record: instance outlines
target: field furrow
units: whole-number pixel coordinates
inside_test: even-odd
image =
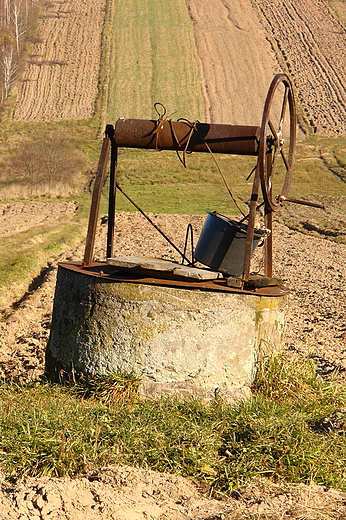
[[[317,134],[342,135],[346,133],[346,31],[346,9],[344,1],[302,0],[238,0],[178,0],[173,3],[166,0],[113,0],[107,7],[113,15],[105,34],[111,46],[102,66],[106,80],[107,96],[103,105],[104,122],[114,123],[121,116],[139,118],[158,117],[153,107],[155,102],[162,102],[173,116],[204,120],[215,123],[260,125],[266,92],[274,74],[285,68],[293,79],[299,100],[311,125]],[[93,117],[99,93],[101,49],[105,14],[105,1],[79,0],[52,1],[46,7],[39,25],[40,42],[35,44],[28,58],[12,119],[22,121],[55,121]]]
[[[305,109],[308,118],[316,133],[330,135],[339,135],[346,133],[346,72],[345,68],[346,54],[346,36],[345,29],[328,8],[322,0],[280,0],[274,3],[269,0],[255,0],[269,26],[272,35],[285,61],[290,74],[296,86],[299,99]]]
[[[266,33],[252,4],[251,0],[213,0],[207,3],[203,0],[186,0],[190,15],[193,24],[201,71],[208,121],[215,123],[242,124],[250,124],[259,125],[261,121],[264,102],[267,90],[273,75],[280,71],[276,60],[269,43],[266,39]]]
[[[67,0],[63,2],[51,2],[47,8],[39,24],[40,41],[34,45],[27,62],[13,115],[13,120],[24,121],[53,121],[88,118],[94,115],[95,103],[98,93],[98,84],[101,50],[101,40],[104,17],[105,0],[98,2],[84,1],[74,1]]]

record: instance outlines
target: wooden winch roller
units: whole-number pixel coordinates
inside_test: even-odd
[[[108,220],[107,249],[107,258],[112,257],[114,232],[117,152],[119,147],[144,149],[173,150],[183,152],[201,152],[257,156],[257,165],[255,169],[247,221],[246,241],[242,279],[243,284],[249,280],[256,211],[259,205],[259,191],[263,194],[264,218],[264,225],[270,232],[265,242],[265,277],[272,277],[272,214],[280,209],[286,201],[305,203],[288,197],[294,166],[296,143],[296,108],[292,84],[287,74],[279,73],[272,79],[265,101],[261,126],[214,124],[196,122],[192,123],[184,119],[174,121],[164,118],[165,113],[159,115],[158,120],[151,120],[118,118],[115,127],[107,125],[101,151],[92,200],[83,266],[87,267],[91,265],[101,192],[104,182],[107,163],[110,153],[110,186]],[[281,170],[282,186],[274,187],[277,169]]]

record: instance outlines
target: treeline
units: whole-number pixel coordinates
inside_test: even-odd
[[[0,102],[3,103],[9,95],[12,87],[20,72],[24,47],[30,36],[34,33],[35,23],[37,19],[37,8],[38,0],[0,0]]]

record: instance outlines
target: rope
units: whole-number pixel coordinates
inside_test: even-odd
[[[166,117],[167,112],[166,107],[161,103],[157,102],[154,104],[154,108],[158,115],[158,119],[156,120],[156,124],[155,128],[152,133],[155,135],[155,147],[158,152],[160,150],[159,143],[159,137],[160,131],[163,127],[163,122],[170,119],[175,112]],[[163,110],[160,112],[159,106]]]
[[[189,153],[188,148],[192,137],[194,133],[197,133],[205,145],[209,152],[223,181],[227,191],[236,207],[245,219],[245,214],[240,207],[232,192],[220,167],[209,145],[199,131],[197,126],[199,121],[192,122],[185,118],[179,118],[176,122],[184,122],[190,129],[187,135],[187,139],[184,147],[182,150],[182,158],[178,149],[176,152],[179,159],[186,169],[186,154]],[[166,117],[167,110],[163,104],[158,102],[154,104],[154,108],[158,115],[155,128],[153,131],[156,139],[156,149],[159,150],[159,138],[160,130],[163,129],[163,121],[168,120],[169,115]],[[180,148],[181,143],[176,136],[172,126],[172,129],[175,140]],[[159,111],[159,106],[163,110]],[[250,175],[251,177],[252,171]]]
[[[185,123],[190,129],[187,135],[186,143],[183,149],[176,151],[178,158],[186,169],[186,154],[191,153],[188,149],[192,137],[195,131],[204,143],[214,162],[218,171],[231,198],[238,210],[243,216],[240,222],[246,220],[249,216],[244,213],[238,204],[216,159],[210,147],[204,138],[200,133],[197,126],[199,121],[192,122],[185,118],[181,118],[176,121]],[[193,234],[192,225],[188,223],[185,240],[184,249],[183,253],[179,249],[155,223],[150,218],[123,190],[117,182],[116,187],[125,197],[146,219],[179,254],[182,258],[182,262],[187,261],[188,265],[194,265],[194,255]],[[160,151],[159,142],[159,136],[160,132],[163,128],[163,122],[168,120],[175,112],[173,112],[170,116],[166,116],[167,112],[166,108],[162,103],[156,102],[154,108],[158,115],[155,128],[152,133],[155,135],[155,144],[156,150]],[[187,243],[189,234],[191,238],[191,246],[192,262],[186,256]],[[181,145],[172,127],[173,134],[176,142],[180,148]],[[246,180],[248,180],[256,169],[256,166],[250,173]],[[180,155],[179,151],[182,151],[182,156]],[[262,205],[261,203],[257,209]]]
[[[184,118],[181,118],[177,121],[183,122],[189,126],[190,130],[187,142],[183,153],[186,154],[191,138],[194,132],[195,132],[199,135],[209,152],[223,181],[226,188],[233,202],[237,208],[240,213],[245,217],[244,213],[238,204],[234,196],[219,165],[215,157],[215,156],[210,147],[204,138],[200,133],[198,129],[197,124],[200,122],[197,120],[193,123],[188,120]],[[183,165],[186,167],[185,162],[185,154],[184,159]]]
[[[182,258],[182,259],[187,261],[189,266],[191,263],[187,257],[185,255],[185,251],[181,252],[179,249],[167,236],[150,218],[124,191],[117,182],[116,187],[125,197],[148,221],[165,239],[179,254]]]

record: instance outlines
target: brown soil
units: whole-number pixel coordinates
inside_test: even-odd
[[[282,71],[287,71],[296,87],[298,98],[313,129],[319,134],[336,135],[345,133],[346,84],[345,59],[346,35],[345,28],[332,13],[323,0],[282,0],[275,2],[268,0],[243,0],[236,2],[229,0],[214,0],[212,9],[202,0],[186,0],[194,27],[204,86],[207,113],[212,122],[238,124],[260,124],[265,94],[273,74]],[[341,14],[345,14],[345,8],[340,1],[335,4]]]
[[[13,486],[2,483],[0,494],[0,512],[2,520],[149,520],[216,520],[269,519],[274,520],[285,519],[328,520],[345,518],[346,510],[345,506],[346,494],[314,485],[309,486],[299,485],[275,485],[263,482],[241,488],[234,493],[234,498],[207,499],[198,492],[197,488],[180,476],[161,474],[148,470],[125,467],[120,468],[106,468],[89,472],[85,475],[71,479],[67,478],[54,478],[28,479]]]
[[[0,517],[19,520],[67,519],[135,519],[155,518],[184,519],[196,518],[245,519],[248,515],[271,514],[270,519],[295,518],[346,518],[346,494],[316,486],[293,485],[275,486],[268,483],[257,483],[240,489],[235,499],[220,502],[203,498],[193,486],[180,477],[130,468],[97,469],[89,474],[71,479],[29,479],[12,486],[4,482],[0,491]],[[328,240],[324,230],[316,224],[321,220],[315,213],[322,210],[303,208],[291,215],[286,209],[279,218],[288,225],[276,222],[274,231],[275,257],[275,271],[292,291],[287,317],[286,349],[313,355],[322,374],[328,378],[331,370],[340,369],[339,379],[343,380],[346,366],[345,350],[346,268],[346,245]],[[37,289],[25,295],[21,303],[8,310],[9,317],[0,324],[0,365],[2,378],[23,382],[36,378],[44,371],[44,353],[49,331],[57,266],[55,262],[47,270],[43,281]],[[115,236],[115,254],[144,254],[179,260],[174,250],[140,214],[118,213]],[[151,215],[155,222],[181,249],[187,224],[191,221],[197,238],[204,221],[205,216]],[[333,200],[327,198],[328,207],[321,222],[326,227],[329,218],[334,226],[329,232],[343,237],[346,223],[333,209]],[[98,229],[94,259],[104,260],[106,227],[104,223]],[[82,260],[84,251],[84,243],[73,251],[67,252],[58,260]],[[8,208],[6,219],[11,214],[17,223],[16,214],[22,213],[21,203]],[[36,223],[48,217],[39,203],[36,208]],[[302,234],[297,229],[317,235]]]
[[[99,70],[101,51],[101,39],[104,20],[105,1],[61,0],[52,0],[45,5],[44,13],[40,21],[38,31],[39,39],[32,47],[27,62],[13,115],[13,119],[17,121],[53,121],[89,118],[94,115],[98,89]]]
[[[63,217],[67,217],[74,214],[76,210],[77,203],[71,201],[66,203],[56,202],[31,203],[0,204],[0,219],[1,221],[0,236],[8,235],[25,231],[37,225],[52,223]]]
[[[265,96],[274,74],[280,71],[274,54],[269,43],[266,39],[266,32],[250,0],[213,0],[213,7],[203,0],[185,0],[193,23],[195,38],[203,82],[207,121],[214,123],[260,125],[261,121]]]
[[[345,59],[346,37],[345,27],[339,22],[328,8],[326,2],[322,0],[280,0],[274,3],[270,0],[255,0],[256,3],[269,27],[270,32],[296,86],[298,97],[306,111],[307,117],[315,131],[320,134],[333,135],[345,134],[346,128],[345,114],[346,104],[346,80]]]
[[[345,133],[346,85],[345,59],[346,37],[345,28],[328,8],[324,0],[280,0],[276,3],[269,0],[214,0],[212,9],[202,0],[186,0],[194,27],[197,47],[204,86],[207,113],[211,122],[238,124],[260,124],[266,91],[274,74],[281,71],[288,72],[296,88],[298,98],[313,129],[319,134],[336,135]],[[345,16],[345,8],[343,2],[335,2],[338,11]]]
[[[346,83],[345,60],[346,33],[344,27],[323,0],[282,0],[274,3],[269,0],[213,0],[212,8],[202,0],[186,0],[195,33],[196,46],[199,59],[207,120],[216,123],[260,125],[266,92],[274,73],[287,70],[295,85],[298,98],[303,106],[306,117],[316,132],[329,135],[345,134]],[[40,41],[35,44],[24,73],[13,118],[22,121],[50,121],[87,118],[93,116],[97,97],[101,36],[104,20],[105,3],[78,0],[55,1],[48,3],[39,27]],[[346,20],[344,1],[330,2],[340,15]]]
[[[332,197],[325,197],[325,211],[300,206],[291,210],[288,204],[278,213],[274,223],[274,271],[291,290],[291,301],[287,314],[286,347],[315,356],[322,371],[324,367],[333,367],[339,371],[339,378],[343,379],[343,374],[346,369],[346,245],[337,241],[345,237],[346,220]],[[80,244],[75,250],[66,252],[46,269],[44,279],[37,289],[24,295],[20,306],[15,303],[4,312],[9,316],[5,323],[0,323],[0,343],[1,347],[0,364],[3,377],[23,382],[42,373],[44,352],[49,327],[58,260],[83,260],[84,245]],[[117,213],[113,255],[147,255],[180,261],[178,254],[148,222],[138,213]],[[187,224],[192,223],[196,242],[204,221],[205,216],[163,215],[151,215],[152,219],[182,251]],[[18,231],[28,227],[29,222],[22,218],[23,203],[5,205],[7,211],[0,213],[0,229],[5,221],[7,226]],[[52,208],[51,203],[30,203],[32,225],[47,221],[48,213]],[[105,260],[105,250],[107,225],[103,224],[98,227],[94,256],[95,260]],[[68,215],[74,208],[74,203],[54,203],[54,212]],[[261,267],[262,253],[252,264],[253,271]]]

